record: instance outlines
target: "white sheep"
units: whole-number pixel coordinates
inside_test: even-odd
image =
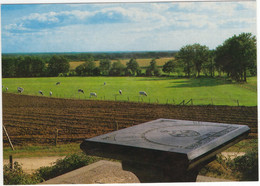
[[[49,95],[52,96],[52,92],[50,90]]]
[[[6,91],[8,91],[8,87],[6,87]]]
[[[43,95],[43,93],[40,89],[39,93],[42,95]]]
[[[145,91],[141,91],[138,93],[142,96],[147,96],[147,93]]]
[[[79,94],[80,92],[84,94],[84,90],[80,89],[78,89]]]
[[[122,94],[122,90],[119,90],[119,94],[121,95]]]
[[[19,93],[21,93],[25,90],[21,87],[18,87],[17,89]]]
[[[91,92],[90,95],[90,97],[94,96],[97,97],[97,94],[95,92]]]

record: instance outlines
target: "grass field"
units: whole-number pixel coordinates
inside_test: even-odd
[[[21,94],[36,95],[42,96],[38,92],[39,90],[43,91],[44,96],[49,96],[49,91],[53,92],[53,97],[63,98],[84,99],[110,100],[125,101],[134,101],[164,104],[178,104],[185,100],[185,102],[193,98],[193,105],[206,105],[210,104],[217,105],[230,105],[257,106],[256,76],[248,78],[248,83],[242,84],[226,82],[221,79],[208,78],[186,79],[175,79],[168,77],[50,77],[48,78],[2,78],[3,91],[6,91],[4,87],[8,87],[8,92],[17,93],[17,87],[23,87],[25,91]],[[139,96],[139,91],[145,91],[148,95],[147,97]],[[90,92],[97,92],[97,98],[90,98]],[[86,94],[78,93],[77,89],[83,89]],[[118,89],[122,90],[123,94],[119,96]],[[59,85],[55,85],[58,81],[62,83]],[[103,85],[105,81],[107,85]]]
[[[150,58],[146,58],[148,59],[136,59],[136,60],[138,63],[140,67],[145,67],[149,66],[152,59]],[[159,58],[161,59],[156,59],[156,62],[157,66],[163,66],[164,64],[170,60],[172,60],[175,58]],[[70,68],[71,70],[74,69],[78,66],[86,62],[82,61],[73,61],[71,62],[70,63]],[[130,61],[130,59],[123,59],[119,61],[121,62],[121,63],[126,66],[126,63]],[[99,61],[95,61],[96,66],[99,66]],[[118,61],[116,60],[111,60],[111,63]]]

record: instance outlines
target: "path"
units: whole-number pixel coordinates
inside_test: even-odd
[[[44,166],[50,166],[58,159],[64,158],[66,156],[53,156],[51,157],[40,157],[22,158],[13,158],[13,162],[15,162],[15,161],[22,165],[22,169],[27,173],[32,173],[37,169]],[[8,159],[4,159],[3,163],[4,165],[9,163],[9,161]]]

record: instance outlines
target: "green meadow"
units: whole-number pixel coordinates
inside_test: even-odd
[[[171,77],[43,77],[41,78],[2,78],[3,92],[6,92],[6,87],[8,87],[7,92],[17,93],[17,87],[22,87],[25,91],[21,94],[43,96],[39,94],[39,89],[43,92],[45,96],[49,97],[49,92],[52,91],[52,97],[62,98],[79,99],[128,101],[154,103],[165,104],[180,104],[184,99],[186,104],[191,98],[194,105],[208,105],[210,104],[217,105],[246,106],[257,106],[257,77],[248,77],[248,83],[238,83],[226,81],[220,78],[202,78],[186,79],[184,78],[178,79]],[[148,95],[147,97],[139,95],[139,91],[145,91]],[[90,92],[95,92],[98,97],[90,97]],[[78,89],[84,89],[84,94],[78,92]],[[119,90],[122,90],[122,95],[119,94]],[[60,85],[56,85],[56,82],[60,82]]]

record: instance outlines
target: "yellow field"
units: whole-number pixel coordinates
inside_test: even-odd
[[[140,67],[144,67],[149,66],[152,59],[150,58],[146,59],[136,59],[136,60],[138,63]],[[163,66],[167,61],[175,59],[173,58],[159,58],[161,59],[156,59],[156,64],[159,66]],[[72,61],[74,62],[70,62],[70,69],[74,69],[78,66],[84,63],[84,61]],[[127,61],[128,63],[130,59],[122,59],[124,60],[120,60],[122,64],[126,65]],[[97,67],[98,65],[99,67],[99,61],[95,61]],[[116,60],[111,60],[112,63],[118,61]]]

